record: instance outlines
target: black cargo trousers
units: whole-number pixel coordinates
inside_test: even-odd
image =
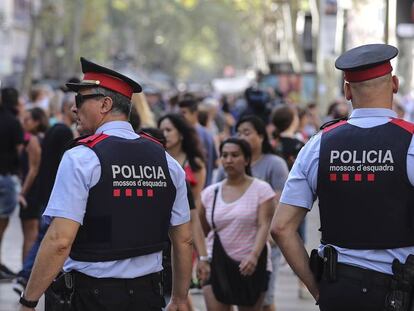
[[[382,273],[375,271],[338,263],[336,269],[336,280],[329,280],[329,277],[324,273],[319,284],[319,307],[321,311],[383,311],[387,295],[389,291],[392,276],[387,274]]]
[[[46,295],[45,311],[128,311],[161,311],[165,305],[165,301],[163,295],[162,278],[161,273],[155,273],[140,277],[131,279],[103,278],[94,278],[78,272],[71,272],[73,279],[73,290],[70,301],[70,305],[59,303],[59,293],[52,293],[49,289]]]

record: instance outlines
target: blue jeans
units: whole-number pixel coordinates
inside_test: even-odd
[[[47,231],[50,224],[50,220],[45,218],[46,217],[42,217],[40,221],[40,226],[37,238],[30,251],[24,260],[22,269],[18,274],[18,276],[25,278],[27,280],[29,279],[34,263],[36,256],[43,238]]]
[[[8,218],[13,212],[17,205],[17,186],[16,181],[14,176],[10,175],[0,175],[0,218]]]

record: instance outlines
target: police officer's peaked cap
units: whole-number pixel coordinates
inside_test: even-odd
[[[354,48],[345,52],[336,60],[335,65],[336,68],[344,71],[345,80],[349,82],[359,82],[377,78],[390,73],[393,69],[391,65],[390,60],[397,56],[398,52],[397,48],[393,46],[385,44],[369,44]]]
[[[66,86],[73,91],[78,92],[80,88],[97,87],[103,87],[108,89],[119,93],[131,99],[133,93],[138,93],[142,91],[141,87],[138,83],[131,79],[115,71],[92,62],[82,57],[80,59],[82,70],[84,76],[82,80],[78,83],[67,83]]]

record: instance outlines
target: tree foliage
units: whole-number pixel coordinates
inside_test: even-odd
[[[72,75],[77,67],[76,62],[80,55],[97,61],[150,70],[161,70],[181,79],[197,78],[206,80],[214,75],[220,74],[223,67],[229,65],[239,68],[244,68],[251,64],[255,45],[261,39],[266,16],[271,13],[272,0],[83,0],[57,0],[53,2],[56,9],[43,17],[42,34],[43,58],[48,58],[42,62],[50,66],[44,70],[52,76],[65,77]],[[55,65],[61,61],[60,67]],[[75,5],[80,2],[84,4]],[[79,31],[75,31],[78,26]]]

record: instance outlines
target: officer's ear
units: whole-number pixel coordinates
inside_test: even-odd
[[[344,94],[346,99],[348,100],[352,100],[352,94],[351,87],[349,82],[345,81],[344,84]]]
[[[111,111],[113,106],[113,99],[107,96],[105,97],[104,97],[101,103],[101,112],[103,113],[107,113]]]
[[[399,80],[397,76],[393,75],[392,78],[392,87],[393,93],[397,93],[399,88]]]

